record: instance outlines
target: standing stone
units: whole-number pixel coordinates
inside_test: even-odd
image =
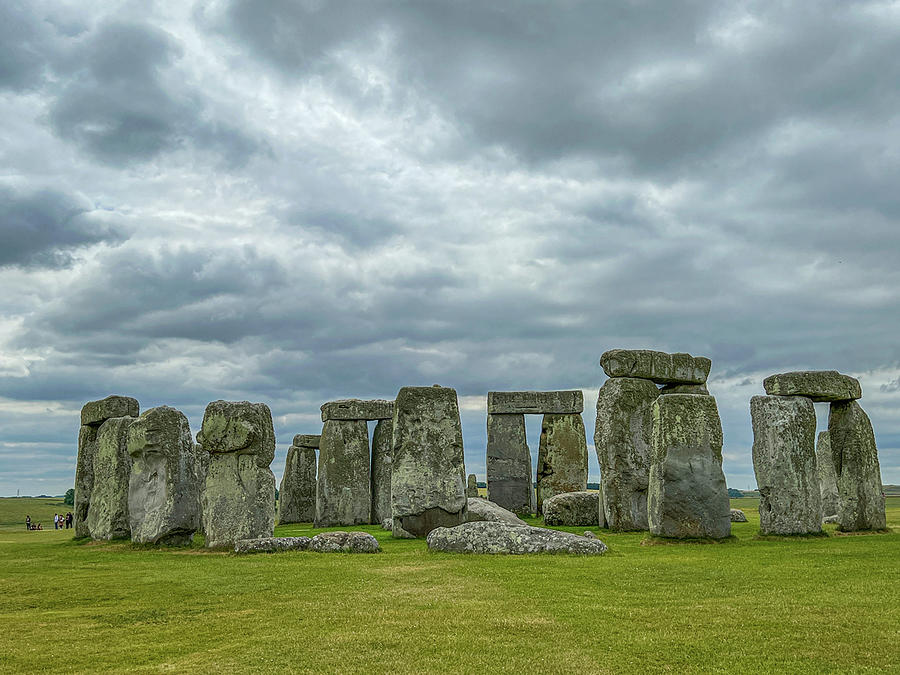
[[[533,492],[531,454],[527,444],[524,414],[494,414],[488,413],[487,420],[486,466],[488,499],[502,507],[517,514],[533,514]]]
[[[759,512],[760,518],[760,532],[764,534],[789,535],[821,532],[822,510],[815,451],[816,417],[813,402],[805,397],[754,396],[750,403],[754,440],[752,450],[753,465],[760,494]]]
[[[131,466],[131,458],[126,449],[126,435],[129,427],[136,419],[132,417],[119,417],[106,420],[100,427],[97,436],[97,448],[93,463],[93,486],[87,520],[89,535],[96,540],[105,540],[126,538],[130,536],[128,509],[128,489]]]
[[[199,438],[204,450],[209,453],[208,467],[201,499],[203,524],[207,547],[234,546],[238,540],[270,537],[274,534],[275,478],[269,467],[274,458],[275,448],[275,437],[271,413],[267,405],[260,403],[220,401],[211,402],[206,409]]]
[[[393,419],[382,419],[377,422],[373,434],[372,448],[371,489],[371,524],[380,524],[386,519],[391,518],[391,484],[392,464],[391,457],[393,438]]]
[[[316,491],[316,448],[319,444],[319,436],[297,435],[287,453],[285,468],[279,490],[278,519],[279,524],[304,522],[312,523],[315,517]]]
[[[652,406],[660,392],[656,385],[649,380],[636,378],[609,378],[599,390],[594,441],[601,473],[602,505],[608,528],[617,531],[648,530],[647,501],[651,449],[652,420]]]
[[[329,420],[324,423],[320,443],[318,468],[315,527],[345,526],[369,523],[371,512],[370,459],[367,423],[363,420]]]
[[[886,527],[885,505],[877,451],[872,425],[867,415],[855,400],[831,403],[828,430],[840,499],[839,518],[839,529],[843,531],[880,530]]]
[[[690,394],[672,394],[658,397],[652,407],[653,424],[648,499],[648,520],[651,533],[657,536],[679,538],[727,538],[731,532],[730,506],[724,474],[722,470],[722,429],[714,397]]]
[[[557,494],[585,490],[587,485],[588,465],[586,434],[581,414],[545,414],[542,421],[537,470],[537,511],[541,513],[544,500]]]
[[[469,474],[467,480],[466,497],[472,497],[476,498],[479,496],[478,491],[476,474]]]
[[[821,431],[818,436],[816,451],[817,466],[823,516],[825,517],[837,515],[840,509],[840,500],[829,435],[827,431]]]
[[[200,468],[188,420],[183,413],[167,405],[146,410],[128,429],[126,446],[132,461],[128,492],[128,505],[131,536],[133,542],[172,545],[189,545],[200,524]]]
[[[392,513],[393,533],[395,537],[425,536],[436,527],[452,527],[466,522],[467,502],[465,491],[465,472],[463,442],[456,390],[451,388],[435,387],[404,387],[399,391],[395,404],[392,461]]]

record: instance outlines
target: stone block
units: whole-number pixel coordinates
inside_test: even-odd
[[[592,526],[596,527],[601,526],[599,515],[601,511],[600,504],[600,493],[596,491],[583,491],[563,493],[554,496],[544,501],[543,506],[544,525],[549,526],[568,526],[579,527]]]
[[[650,350],[636,350],[614,349],[606,352],[600,357],[600,365],[609,377],[625,377],[647,379],[659,384],[704,384],[707,380],[711,365],[710,359],[703,357],[695,357],[685,353],[668,353]]]
[[[840,500],[829,435],[827,431],[819,432],[816,448],[816,457],[823,516],[827,517],[838,514],[840,510]]]
[[[487,416],[487,435],[486,458],[487,487],[488,499],[505,509],[520,514],[531,514],[533,510],[533,484],[531,454],[527,444],[524,414],[488,414]]]
[[[537,512],[541,513],[543,501],[557,494],[585,490],[587,483],[588,460],[585,428],[581,414],[548,414],[543,415],[537,466],[536,485]]]
[[[93,472],[93,465],[97,450],[97,427],[84,425],[79,428],[78,446],[75,479],[74,514],[73,512],[75,537],[89,537],[88,517],[94,481]]]
[[[339,420],[329,419],[323,426],[318,465],[315,528],[368,524],[371,516],[370,454],[367,424],[365,420]]]
[[[568,414],[581,413],[583,409],[583,393],[579,389],[569,391],[526,391],[488,392],[487,408],[489,414],[542,414],[549,413]]]
[[[108,419],[122,417],[137,417],[139,413],[139,404],[137,400],[130,397],[112,395],[103,399],[86,403],[83,407],[81,413],[81,425],[99,426]]]
[[[370,400],[346,399],[326,403],[321,406],[321,417],[323,422],[330,420],[343,420],[347,421],[358,420],[371,420],[390,419],[393,415],[393,401],[383,400]]]
[[[287,454],[284,472],[279,490],[278,515],[278,524],[293,523],[312,523],[315,517],[316,499],[316,482],[317,460],[315,448],[307,446],[299,446],[295,444],[290,447]]]
[[[772,375],[764,379],[764,387],[766,394],[780,396],[804,396],[815,402],[831,402],[860,399],[862,394],[860,383],[855,378],[833,371],[799,371]]]
[[[386,519],[391,518],[391,484],[392,462],[391,456],[393,440],[393,419],[384,419],[378,421],[375,427],[373,435],[371,465],[371,524],[380,524]]]
[[[106,420],[100,427],[97,434],[97,448],[93,463],[93,483],[87,520],[89,535],[94,540],[126,539],[130,537],[128,502],[129,480],[132,462],[126,447],[126,436],[129,426],[135,421],[135,417],[119,417]]]
[[[561,554],[602,555],[607,551],[607,546],[600,540],[587,538],[571,533],[539,527],[514,525],[502,522],[478,521],[463,524],[456,527],[438,527],[427,536],[427,544],[429,551],[450,553],[505,554],[515,555],[540,553]]]
[[[318,449],[320,445],[321,435],[303,434],[298,434],[294,436],[293,443],[294,447],[301,447]]]

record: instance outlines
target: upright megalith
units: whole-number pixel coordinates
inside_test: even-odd
[[[580,413],[568,414],[547,413],[543,417],[538,456],[536,488],[537,510],[541,514],[544,500],[557,494],[585,490],[587,485],[588,463],[585,427]]]
[[[316,516],[314,522],[315,527],[345,526],[370,523],[371,510],[370,456],[367,424],[365,420],[336,420],[330,419],[324,422],[320,442],[316,491]]]
[[[316,451],[320,443],[320,435],[299,434],[294,437],[292,446],[288,450],[283,477],[279,489],[278,520],[279,524],[305,522],[313,522],[315,515],[316,493]]]
[[[375,426],[372,442],[371,473],[371,523],[380,525],[385,519],[391,518],[391,485],[392,465],[393,419],[380,419]]]
[[[172,545],[189,545],[200,526],[200,466],[187,417],[173,407],[161,406],[146,411],[128,427],[126,446],[132,461],[128,492],[128,507],[131,536],[133,542]]]
[[[829,435],[827,431],[819,432],[816,448],[816,460],[822,506],[823,517],[836,516],[840,511],[840,499],[837,482]]]
[[[238,540],[271,537],[274,529],[275,479],[270,467],[275,451],[275,437],[271,413],[267,405],[260,403],[220,401],[211,402],[206,409],[199,438],[204,450],[210,454],[201,499],[203,524],[207,547],[233,546]]]
[[[130,534],[128,507],[129,478],[131,469],[131,458],[127,451],[126,436],[128,429],[136,418],[132,417],[117,417],[103,421],[97,433],[96,452],[93,462],[93,486],[87,520],[89,534],[92,539],[101,540],[128,538]]]
[[[661,537],[684,538],[723,538],[729,536],[731,528],[730,505],[722,465],[722,430],[715,397],[691,394],[672,394],[658,397],[653,404],[652,412],[653,420],[648,498],[648,520],[651,533]]]
[[[527,444],[524,414],[499,414],[487,413],[487,426],[486,465],[488,499],[503,508],[518,514],[530,514],[532,510],[533,488],[531,454]]]
[[[813,402],[808,398],[797,396],[754,396],[750,403],[754,440],[752,450],[753,464],[760,496],[760,530],[762,534],[791,535],[821,532],[822,512],[815,446],[816,434],[816,417]]]
[[[452,527],[466,522],[467,500],[465,492],[465,472],[463,442],[457,396],[455,389],[435,386],[431,387],[404,387],[399,391],[394,407],[392,465],[392,512],[393,534],[398,537],[423,537],[436,527]]]
[[[660,394],[656,385],[648,379],[620,377],[608,379],[599,390],[594,441],[601,473],[602,507],[609,528],[617,531],[648,530],[647,502],[652,434],[652,405]]]
[[[476,474],[469,474],[467,479],[466,496],[471,497],[477,498],[479,496],[477,483],[477,479]]]
[[[854,399],[831,403],[828,430],[840,501],[838,514],[839,530],[846,531],[879,530],[886,527],[885,503],[882,486],[878,456],[872,425],[867,415]]]

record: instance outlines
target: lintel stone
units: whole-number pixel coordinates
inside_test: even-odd
[[[600,365],[609,377],[626,377],[648,379],[658,384],[704,384],[707,380],[711,365],[710,359],[703,357],[697,357],[684,353],[668,353],[650,350],[636,350],[614,349],[604,352],[600,359]]]
[[[130,397],[112,395],[103,399],[86,403],[83,407],[81,413],[81,425],[100,426],[105,420],[120,417],[139,417],[139,404],[137,400]]]
[[[583,412],[583,394],[581,390],[569,391],[528,391],[488,392],[487,408],[489,414],[573,414]]]
[[[303,434],[296,434],[293,439],[293,444],[295,447],[318,448],[320,445],[321,435]]]
[[[383,400],[371,400],[345,399],[328,402],[321,406],[321,417],[323,422],[331,420],[372,420],[389,419],[393,417],[393,401]]]
[[[803,396],[809,398],[814,402],[833,402],[860,399],[862,395],[860,383],[854,378],[830,369],[830,371],[798,371],[772,375],[764,379],[764,388],[767,395],[788,396]]]

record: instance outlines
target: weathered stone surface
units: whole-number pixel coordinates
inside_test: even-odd
[[[766,394],[781,396],[805,396],[816,402],[831,402],[856,399],[862,398],[860,382],[855,378],[833,371],[799,371],[772,375],[764,379],[763,383]]]
[[[271,537],[274,529],[275,491],[275,478],[269,467],[275,455],[275,438],[271,413],[267,405],[261,403],[217,401],[210,403],[206,409],[199,438],[204,450],[210,454],[201,499],[203,529],[208,547],[232,546],[239,540]]]
[[[365,420],[329,420],[324,423],[319,453],[317,487],[315,527],[343,526],[369,523],[371,510],[370,457],[367,425]]]
[[[308,550],[321,553],[335,552],[354,553],[376,553],[381,550],[377,540],[370,534],[363,532],[353,532],[335,531],[321,533],[314,536],[309,543]]]
[[[97,450],[97,427],[82,425],[79,430],[78,449],[75,478],[74,517],[75,537],[90,537],[90,531],[88,525],[88,517],[91,494],[94,482],[93,471],[93,465]]]
[[[543,505],[544,524],[548,526],[603,526],[599,519],[600,509],[600,493],[596,491],[583,491],[558,494],[546,500]]]
[[[583,413],[583,392],[579,390],[570,391],[529,391],[489,392],[487,402],[488,414],[544,414],[548,413],[567,414]]]
[[[129,427],[136,419],[132,417],[119,417],[106,420],[99,428],[97,436],[97,449],[93,463],[93,486],[87,520],[89,536],[96,540],[106,540],[130,537],[128,506],[129,477],[131,468],[131,459],[126,448],[126,435]]]
[[[486,458],[487,488],[488,499],[506,509],[519,514],[533,514],[534,489],[533,485],[531,455],[526,439],[524,414],[487,414],[487,435]]]
[[[668,353],[650,350],[636,350],[614,349],[606,352],[600,357],[600,365],[609,377],[624,377],[648,379],[660,384],[701,384],[706,383],[711,366],[711,360],[705,357],[695,357],[685,353]]]
[[[378,421],[375,427],[373,435],[371,465],[371,524],[379,524],[391,516],[391,484],[392,462],[391,456],[393,440],[393,419],[384,419]]]
[[[84,405],[81,412],[81,425],[99,426],[108,419],[123,417],[137,417],[139,413],[139,404],[137,400],[130,397],[111,395],[101,400],[88,402]]]
[[[467,484],[466,493],[467,497],[477,497],[479,496],[477,484],[477,478],[475,474],[469,474],[467,480]]]
[[[710,395],[706,384],[666,384],[659,391],[660,395],[667,394],[685,394]]]
[[[200,496],[201,488],[198,462],[188,420],[182,412],[167,406],[161,406],[146,411],[128,428],[126,446],[132,461],[128,492],[128,506],[131,537],[133,542],[172,545],[189,545],[200,526]]]
[[[883,491],[878,456],[873,429],[868,416],[856,401],[831,403],[828,430],[840,499],[839,518],[839,530],[846,531],[879,530],[886,528],[885,501]]]
[[[617,531],[648,530],[647,507],[647,495],[649,476],[652,423],[652,405],[659,395],[659,388],[650,380],[635,378],[609,378],[599,390],[594,440],[601,473],[602,503],[608,528]]]
[[[315,517],[316,499],[316,481],[317,461],[315,447],[299,446],[295,444],[290,447],[287,454],[284,472],[279,490],[278,511],[278,520],[279,524],[290,523],[312,523]]]
[[[816,450],[816,459],[822,507],[822,512],[825,516],[836,515],[840,512],[840,499],[837,482],[829,435],[827,431],[819,432]]]
[[[300,447],[318,449],[320,445],[321,435],[303,434],[298,434],[294,436],[292,444],[296,447]]]
[[[235,543],[234,551],[239,554],[262,553],[267,553],[298,550],[303,551],[308,550],[311,540],[309,537],[302,536],[300,537],[272,537],[244,540],[240,540]]]
[[[747,518],[745,514],[742,510],[738,509],[730,509],[730,518],[731,522],[748,522]]]
[[[467,501],[467,522],[487,521],[496,522],[503,522],[514,525],[526,525],[525,521],[522,520],[512,512],[486,499],[475,497],[469,497]]]
[[[537,494],[537,511],[542,512],[543,501],[557,494],[587,489],[588,460],[585,428],[581,414],[544,414],[539,445],[536,486]]]
[[[358,420],[370,420],[391,419],[393,415],[393,402],[386,400],[371,400],[345,399],[326,403],[321,406],[321,417],[323,422],[331,420],[343,420],[347,421]]]
[[[730,506],[724,474],[722,470],[722,431],[715,398],[688,394],[673,394],[658,397],[653,405],[652,449],[648,496],[648,520],[651,533],[657,536],[679,538],[723,538],[731,535]]]
[[[823,524],[839,524],[839,517],[836,513],[823,518]]]
[[[393,529],[392,518],[385,518],[381,523],[381,527],[383,530],[387,530],[389,531]]]
[[[537,527],[513,525],[506,523],[481,521],[467,523],[454,527],[438,527],[427,536],[428,550],[438,552],[492,554],[568,553],[587,555],[601,555],[607,551],[607,546],[600,540],[586,538],[575,534]]]
[[[754,440],[752,450],[753,464],[760,496],[759,510],[760,518],[760,530],[762,534],[789,535],[821,532],[821,501],[815,455],[816,417],[813,402],[805,397],[753,396],[750,403]]]
[[[463,442],[456,391],[452,388],[434,387],[405,387],[400,390],[395,403],[392,463],[392,515],[394,536],[423,536],[436,527],[457,525],[466,521],[465,472]]]

